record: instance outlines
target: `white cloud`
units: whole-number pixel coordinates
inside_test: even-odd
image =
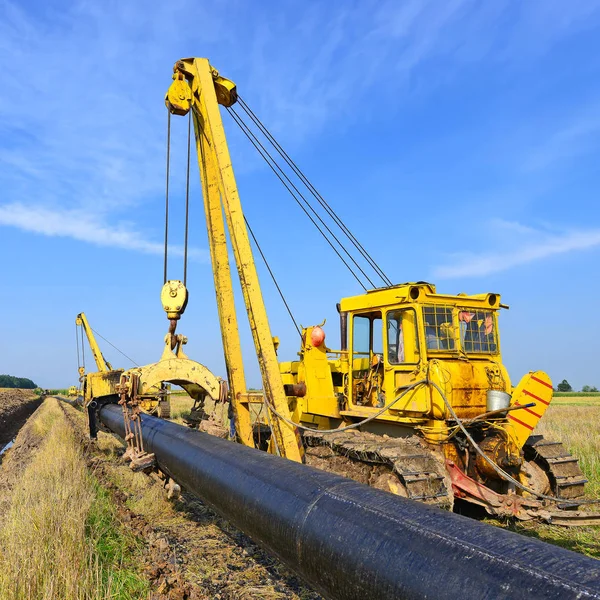
[[[487,253],[461,253],[453,255],[448,263],[434,268],[433,275],[437,278],[457,278],[480,277],[507,270],[516,267],[562,254],[594,248],[600,246],[600,229],[574,230],[558,232],[551,232],[540,230],[514,222],[497,221],[490,223],[490,228],[496,228],[496,232],[511,232],[515,235],[509,236],[510,247]]]
[[[532,53],[522,52],[524,40],[539,39],[531,33],[548,26],[533,19],[545,10],[542,2],[524,12],[521,19],[506,19],[510,2],[476,3],[471,0],[449,0],[442,5],[434,0],[366,1],[345,7],[322,3],[288,3],[276,13],[256,2],[237,2],[234,10],[223,2],[200,3],[189,0],[131,2],[78,0],[56,7],[49,3],[36,12],[15,1],[0,0],[0,177],[4,214],[14,215],[14,206],[69,214],[101,212],[103,218],[90,225],[90,235],[75,238],[90,241],[106,224],[115,222],[124,208],[141,218],[135,207],[153,205],[164,192],[165,124],[166,112],[162,101],[175,59],[200,52],[210,57],[223,74],[237,80],[239,93],[252,105],[268,127],[292,144],[315,137],[327,125],[336,121],[344,126],[389,107],[395,110],[410,91],[411,77],[416,70],[438,59],[445,68],[419,77],[416,87],[430,89],[463,64],[486,59],[495,60],[494,44],[502,43],[506,27],[514,33],[510,46],[521,65]],[[594,21],[595,10],[574,9],[572,4],[560,6],[560,18],[552,19],[552,35],[543,38],[535,53]],[[136,228],[122,226],[110,236],[124,247],[146,251],[153,246],[144,240],[145,223],[136,221]],[[172,161],[183,165],[181,137],[186,124],[177,121]],[[182,185],[183,173],[174,173],[173,190]],[[239,172],[252,162],[237,160]],[[232,133],[231,144],[247,143]]]
[[[165,251],[163,244],[149,241],[130,224],[123,223],[111,224],[104,222],[100,216],[80,209],[66,210],[60,210],[52,209],[41,206],[27,206],[16,203],[7,205],[0,205],[0,225],[12,226],[28,232],[54,237],[65,237],[101,246],[139,251],[150,254],[161,254]],[[207,260],[206,252],[194,248],[189,250],[189,258],[197,260]],[[182,247],[169,247],[169,252],[178,255],[183,255]]]

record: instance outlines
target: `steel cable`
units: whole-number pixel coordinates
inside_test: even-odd
[[[107,339],[94,329],[90,327],[91,330],[97,335],[111,346],[131,362],[135,365],[139,367],[139,364],[136,362],[117,347],[113,344]]]
[[[228,110],[233,119],[281,182],[300,207],[337,255],[346,267],[365,291],[367,288],[342,256],[338,250],[309,213],[306,208],[291,189],[292,187],[315,216],[322,224],[343,251],[347,254],[370,284],[374,287],[376,287],[360,267],[335,235],[316,212],[265,148],[235,111],[230,106]],[[289,185],[285,180],[289,181]]]
[[[163,283],[167,282],[168,245],[169,210],[169,191],[170,169],[170,153],[171,131],[171,114],[169,110],[167,110],[168,117],[167,130],[167,144],[166,167],[166,191],[165,214],[165,224],[164,247],[164,279]]]
[[[244,220],[251,236],[261,256],[279,294],[292,321],[297,331],[300,336],[302,335],[300,327],[296,321],[290,308],[282,291],[268,262],[246,217],[244,215]]]
[[[187,160],[186,183],[185,221],[184,248],[184,270],[183,283],[185,287],[187,283],[188,246],[189,215],[189,196],[190,174],[190,164],[191,142],[191,119],[192,113],[191,109],[188,113],[188,127],[187,150]]]
[[[328,429],[322,430],[311,428],[295,422],[282,415],[265,399],[271,411],[280,419],[292,426],[308,431],[316,433],[327,434],[337,433],[362,426],[380,416],[395,404],[407,393],[416,387],[423,384],[431,385],[437,390],[453,418],[474,449],[496,472],[502,478],[512,483],[517,487],[540,499],[549,500],[556,503],[561,502],[572,505],[589,504],[600,502],[600,500],[584,501],[575,501],[568,499],[546,495],[535,491],[522,484],[498,466],[486,455],[468,432],[463,423],[458,417],[440,386],[431,380],[425,379],[416,382],[407,387],[404,391],[389,404],[383,407],[376,413],[358,422],[336,429]]]
[[[84,334],[83,327],[81,327],[81,339],[82,359],[82,365],[85,371],[85,351],[84,338]]]
[[[243,99],[238,95],[237,99],[241,107],[270,142],[288,165],[294,172],[337,225],[385,284],[390,286],[393,285],[391,281],[363,246],[352,233],[339,216],[318,191],[303,172],[291,158]]]
[[[78,370],[81,366],[80,356],[79,345],[79,335],[78,326],[79,325],[75,324],[76,330],[76,337],[77,357],[77,362]]]

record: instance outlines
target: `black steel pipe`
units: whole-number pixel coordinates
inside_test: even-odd
[[[600,562],[576,553],[384,492],[336,475],[283,459],[162,420],[144,415],[142,421],[143,436],[146,448],[153,452],[161,469],[281,560],[327,598],[343,600],[390,599],[537,599],[600,598]],[[123,437],[124,431],[122,411],[117,405],[107,405],[100,411],[100,419],[110,429]]]

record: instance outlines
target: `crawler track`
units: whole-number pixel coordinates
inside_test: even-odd
[[[370,433],[353,430],[348,430],[340,433],[326,434],[305,431],[304,440],[307,446],[306,453],[307,463],[325,470],[336,472],[372,486],[394,492],[409,498],[448,509],[452,508],[453,501],[451,487],[448,483],[443,461],[435,452],[426,446],[415,436],[407,438],[386,438]]]
[[[573,457],[561,443],[547,440],[541,435],[532,435],[527,441],[524,448],[526,459],[532,460],[542,467],[549,477],[552,491],[555,496],[571,500],[584,499],[584,486],[588,482],[579,466],[577,458]]]

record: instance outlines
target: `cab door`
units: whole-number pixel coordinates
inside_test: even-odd
[[[424,374],[420,371],[421,353],[418,331],[418,322],[416,309],[410,308],[395,309],[388,311],[385,316],[385,329],[384,380],[385,404],[390,404],[410,385],[422,379]],[[407,393],[395,404],[392,410],[397,411],[403,416],[412,417],[421,417],[429,413],[429,396],[426,385],[421,385]]]
[[[350,404],[355,407],[378,407],[384,405],[383,382],[383,323],[381,311],[371,311],[371,312],[353,315],[350,330],[350,375],[349,379],[350,399]]]

